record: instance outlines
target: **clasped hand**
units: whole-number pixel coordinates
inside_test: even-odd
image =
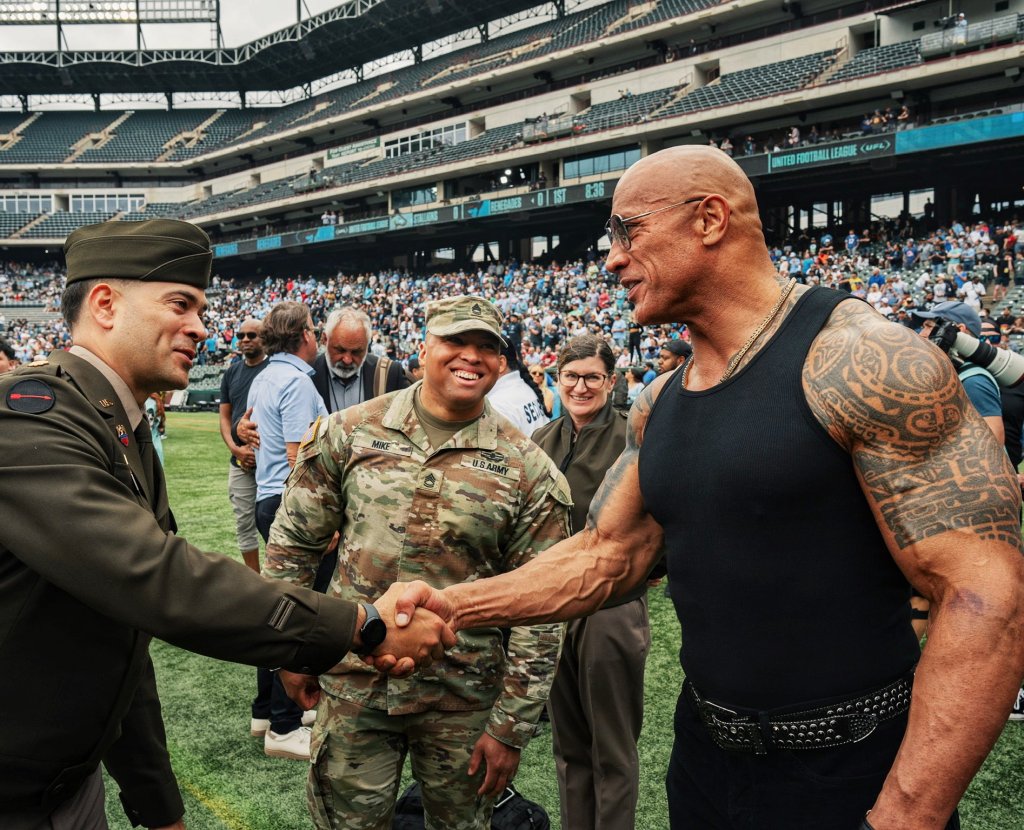
[[[391,586],[386,593],[373,603],[387,627],[387,636],[380,646],[363,660],[393,678],[403,678],[443,657],[444,650],[455,645],[456,637],[453,631],[439,616],[425,608],[410,609],[400,622],[396,622],[396,604],[406,588],[400,583]],[[277,673],[289,697],[305,709],[314,709],[320,698],[321,691],[317,677],[281,670]]]

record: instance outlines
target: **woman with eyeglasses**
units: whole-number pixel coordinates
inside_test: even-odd
[[[650,640],[645,583],[626,595],[610,601],[593,615],[568,623],[561,657],[548,704],[561,803],[562,830],[633,830],[638,791],[639,765],[636,745],[643,721],[643,676]],[[554,460],[569,482],[574,504],[571,514],[573,532],[583,529],[590,504],[605,474],[625,446],[626,414],[613,408],[610,397],[615,381],[614,356],[608,343],[601,337],[586,333],[568,340],[557,357],[557,385],[564,416],[535,431],[532,438]]]

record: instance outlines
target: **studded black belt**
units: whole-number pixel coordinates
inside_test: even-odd
[[[913,678],[911,674],[879,690],[848,700],[810,710],[780,714],[757,713],[743,714],[703,698],[689,680],[685,685],[710,736],[721,749],[763,755],[772,747],[783,749],[814,749],[834,747],[859,741],[871,734],[880,723],[906,712],[910,705]]]

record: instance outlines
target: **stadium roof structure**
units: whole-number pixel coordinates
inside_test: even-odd
[[[237,48],[221,48],[0,52],[0,95],[204,92],[242,92],[289,89],[408,50],[416,50],[424,44],[472,28],[483,29],[488,23],[544,4],[543,0],[351,0]]]

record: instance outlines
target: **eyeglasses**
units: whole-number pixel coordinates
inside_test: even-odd
[[[561,372],[558,376],[560,382],[563,387],[570,389],[575,388],[581,379],[587,389],[594,390],[600,389],[609,377],[605,374],[599,373],[593,373],[585,375],[580,375],[573,372]]]
[[[605,226],[606,233],[611,241],[618,244],[625,250],[630,250],[631,244],[629,226],[636,223],[641,219],[667,210],[688,204],[702,201],[708,197],[706,195],[689,199],[657,209],[625,218],[618,214],[612,214]]]
[[[257,332],[241,332],[237,335],[239,340],[244,340],[248,339],[255,340],[259,338],[260,334]]]

